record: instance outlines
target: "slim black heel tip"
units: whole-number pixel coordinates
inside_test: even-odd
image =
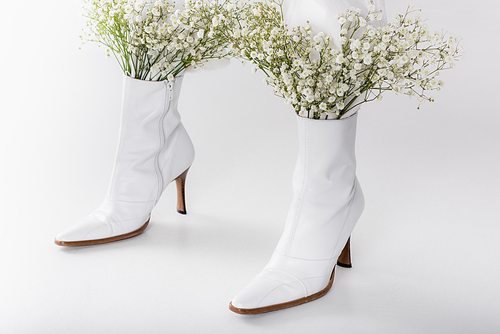
[[[344,268],[352,268],[352,264],[346,264],[338,262],[337,261],[337,265]]]
[[[184,211],[177,209],[177,211],[179,214],[186,215],[187,213],[187,211]]]

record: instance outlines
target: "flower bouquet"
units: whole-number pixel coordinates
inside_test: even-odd
[[[431,34],[422,20],[410,4],[404,14],[397,15],[391,24],[381,27],[374,27],[371,23],[382,18],[381,13],[374,11],[375,7],[371,5],[367,17],[361,17],[359,9],[350,8],[347,13],[336,16],[340,24],[340,48],[332,47],[332,38],[321,32],[314,35],[310,26],[289,28],[283,21],[283,0],[271,0],[263,2],[257,2],[245,7],[244,12],[234,29],[232,44],[234,55],[251,62],[267,76],[266,82],[274,88],[274,94],[284,98],[286,103],[291,104],[300,116],[317,119],[341,118],[350,112],[354,112],[361,104],[382,98],[382,92],[390,90],[417,98],[419,104],[425,101],[434,101],[426,92],[441,89],[443,82],[437,78],[442,70],[452,68],[461,55],[460,39],[437,32]]]
[[[84,8],[84,16],[88,18],[86,39],[107,46],[107,56],[114,55],[123,71],[126,75],[137,79],[157,81],[171,80],[188,67],[203,67],[204,63],[211,59],[218,59],[226,56],[229,42],[227,32],[229,27],[238,14],[237,7],[233,2],[226,0],[221,2],[217,0],[189,0],[177,9],[175,3],[165,0],[150,1],[140,0],[86,0]]]

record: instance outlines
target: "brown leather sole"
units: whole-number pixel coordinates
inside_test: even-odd
[[[296,306],[315,300],[324,296],[331,288],[333,284],[334,280],[335,270],[334,266],[330,280],[327,286],[322,290],[312,295],[302,298],[288,302],[259,308],[251,309],[242,309],[234,307],[231,302],[229,305],[229,309],[234,312],[239,314],[246,315],[258,314],[263,313],[275,311]]]
[[[145,224],[138,229],[129,233],[112,237],[100,239],[93,240],[77,241],[69,241],[71,242],[60,241],[56,239],[54,241],[56,245],[72,247],[73,246],[83,246],[101,244],[125,239],[133,237],[138,235],[144,231],[147,227],[149,223],[149,219]]]

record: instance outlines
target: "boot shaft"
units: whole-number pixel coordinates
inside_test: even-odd
[[[186,132],[182,126],[180,114],[177,109],[183,78],[179,77],[172,82],[165,81],[161,82],[144,81],[124,76],[123,91],[119,140],[111,182],[108,189],[107,198],[112,200],[153,202],[157,201],[166,184],[172,180],[165,180],[162,171],[168,159],[176,150],[181,150],[176,145],[177,141],[186,142],[183,148],[192,145]],[[181,173],[188,167],[190,163],[182,161],[178,163],[186,166],[170,169],[169,173]],[[188,149],[185,160],[192,160]]]
[[[344,240],[344,234],[349,233],[354,226],[350,226],[349,221],[354,221],[350,208],[353,203],[358,187],[356,177],[355,143],[357,114],[346,119],[336,120],[314,120],[297,117],[299,141],[299,151],[293,178],[293,197],[285,226],[285,231],[277,247],[277,252],[283,255],[296,258],[320,260],[332,258],[337,255],[338,249],[337,245],[339,236]],[[363,200],[359,189],[358,200]],[[348,236],[346,234],[344,244]]]

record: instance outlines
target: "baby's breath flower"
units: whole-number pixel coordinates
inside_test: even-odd
[[[336,16],[340,25],[340,44],[338,50],[330,45],[331,37],[319,32],[313,32],[311,26],[288,28],[284,25],[281,7],[272,0],[262,2],[254,2],[244,9],[238,23],[249,32],[240,34],[228,33],[237,40],[232,43],[234,55],[243,56],[267,74],[267,83],[273,87],[273,93],[282,97],[286,103],[291,104],[298,114],[305,117],[320,118],[327,115],[339,118],[349,111],[361,104],[381,98],[381,92],[391,90],[420,98],[426,101],[433,101],[424,94],[429,90],[439,90],[442,85],[436,78],[440,71],[452,67],[460,55],[458,40],[445,37],[441,34],[429,34],[423,20],[411,17],[412,12],[408,9],[406,15],[398,15],[390,25],[379,27],[379,22],[371,23],[382,18],[381,12],[375,12],[375,7],[371,5],[367,15],[362,17],[360,9],[350,8],[345,14]]]
[[[224,6],[220,0],[185,0],[184,9],[175,10],[173,3],[167,0],[84,0],[85,15],[88,19],[89,35],[93,37],[89,40],[101,43],[107,46],[111,52],[115,54],[124,73],[135,78],[146,80],[163,80],[174,77],[190,66],[199,67],[203,60],[222,57],[227,53],[226,49],[230,43],[227,35],[221,34],[235,22],[228,18],[238,16],[241,10],[235,9],[228,2]]]

